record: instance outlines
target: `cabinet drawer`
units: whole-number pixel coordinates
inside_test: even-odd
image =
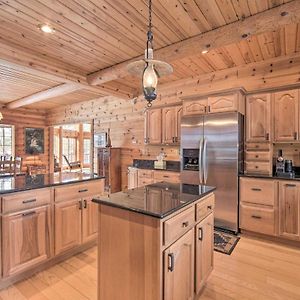
[[[178,183],[179,181],[179,179],[180,173],[173,172],[155,171],[154,172],[154,181],[162,181]]]
[[[275,199],[277,182],[270,180],[256,179],[240,178],[240,202],[246,202],[256,204],[274,206],[275,204]]]
[[[215,202],[215,197],[213,194],[206,199],[196,204],[196,220],[197,222],[202,220],[214,210]]]
[[[104,190],[104,181],[103,179],[101,180],[95,180],[87,182],[77,183],[79,184],[73,184],[55,188],[55,202],[66,201],[75,199],[79,199],[85,197],[89,197],[101,194]]]
[[[40,189],[28,191],[13,193],[14,194],[4,195],[2,198],[2,212],[5,213],[28,209],[44,205],[50,203],[51,199],[50,189],[44,188],[45,189]]]
[[[195,210],[194,206],[171,218],[164,222],[163,231],[164,229],[164,245],[166,245],[178,238],[186,232],[192,227],[194,226],[195,220]]]
[[[270,150],[271,146],[269,143],[247,143],[246,146],[246,150]]]
[[[271,172],[271,163],[269,162],[252,162],[246,161],[245,164],[245,171],[246,173],[261,174],[270,174]]]
[[[153,178],[153,170],[138,170],[138,177],[149,178]]]
[[[271,152],[267,151],[263,152],[264,151],[246,151],[245,157],[247,161],[270,161],[271,159]]]
[[[275,235],[275,214],[274,209],[270,208],[265,208],[243,205],[245,204],[240,204],[240,225],[241,229],[247,230],[260,233],[271,235]]]
[[[146,178],[140,177],[142,178],[138,178],[138,185],[139,187],[151,184],[153,184],[153,179],[151,178]]]

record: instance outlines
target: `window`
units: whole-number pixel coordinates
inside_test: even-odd
[[[76,138],[65,138],[64,136],[63,141],[63,155],[65,155],[69,161],[70,162],[74,162],[78,160],[77,157],[77,142]],[[64,159],[63,164],[66,165],[67,165],[66,161]]]
[[[2,156],[11,157],[9,156],[14,156],[14,127],[10,125],[1,125],[0,128],[0,155]]]
[[[83,148],[83,162],[85,165],[89,165],[90,163],[91,141],[90,139],[84,139]]]

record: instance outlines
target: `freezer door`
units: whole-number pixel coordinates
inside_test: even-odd
[[[238,187],[239,145],[240,129],[239,114],[235,113],[219,113],[221,114],[207,115],[204,119],[204,161],[204,183],[207,185],[217,186],[215,193],[216,198],[215,219],[215,226],[237,232],[238,230]]]
[[[180,178],[182,183],[198,184],[202,183],[203,174],[202,161],[201,156],[203,152],[203,133],[204,129],[203,125],[204,121],[204,116],[184,116],[181,120],[181,174]],[[196,149],[199,154],[198,160],[199,162],[199,171],[187,170],[183,170],[184,163],[183,158],[183,149]]]

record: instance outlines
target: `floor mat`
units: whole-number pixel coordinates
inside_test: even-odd
[[[234,234],[232,233],[222,231],[218,230],[215,230],[214,233],[214,250],[225,254],[230,255],[234,249],[238,242],[240,238]]]

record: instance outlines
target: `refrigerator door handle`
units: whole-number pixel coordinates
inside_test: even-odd
[[[205,137],[203,140],[203,156],[202,154],[203,162],[203,183],[206,184],[208,175],[208,167],[207,150],[207,140]]]
[[[199,157],[198,161],[199,167],[199,178],[200,184],[203,184],[203,166],[202,162],[203,158],[202,160],[203,150],[203,138],[201,138],[199,144]]]

